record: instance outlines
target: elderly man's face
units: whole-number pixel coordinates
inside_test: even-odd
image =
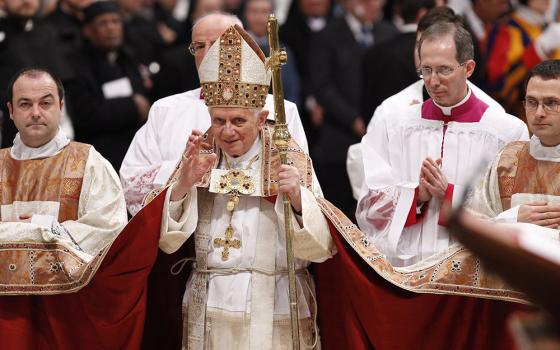
[[[234,157],[240,156],[244,154],[251,148],[266,120],[268,113],[267,111],[262,111],[256,115],[254,110],[244,108],[232,107],[210,107],[211,127],[215,137],[215,141],[218,147],[222,149],[228,155]]]
[[[16,18],[25,19],[29,19],[36,15],[37,11],[39,10],[40,2],[39,0],[4,0],[4,9],[7,13],[9,17]]]
[[[528,125],[531,131],[540,139],[542,144],[548,146],[555,146],[560,144],[560,79],[554,79],[544,80],[540,77],[535,76],[530,79],[527,86],[525,101],[525,108]]]
[[[431,74],[424,74],[423,78],[427,91],[436,103],[442,106],[452,106],[458,103],[466,96],[467,90],[467,78],[472,74],[475,64],[471,59],[466,62],[458,62],[456,58],[456,49],[453,36],[451,34],[435,40],[423,41],[420,54],[420,69],[430,68],[432,72]]]
[[[117,13],[105,13],[94,18],[90,23],[86,25],[84,34],[92,43],[95,47],[108,52],[117,50],[122,45],[123,39],[123,25],[121,15]]]
[[[40,74],[39,76],[31,77],[24,75],[19,77],[14,84],[12,101],[8,103],[8,107],[10,116],[19,132],[22,142],[29,147],[39,147],[47,143],[55,137],[58,131],[63,103],[58,94],[57,86],[53,79],[47,74]]]

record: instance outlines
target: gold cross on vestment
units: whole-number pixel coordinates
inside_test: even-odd
[[[218,247],[223,247],[222,256],[222,261],[227,261],[229,258],[229,249],[232,248],[239,249],[241,246],[241,241],[237,239],[232,239],[234,231],[233,232],[233,228],[230,224],[226,229],[225,234],[225,239],[219,238],[214,238],[214,245]]]

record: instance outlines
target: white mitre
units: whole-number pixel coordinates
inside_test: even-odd
[[[263,108],[268,93],[271,76],[270,72],[266,67],[266,60],[265,55],[253,39],[238,24],[228,28],[210,48],[201,63],[198,71],[205,104],[209,107],[228,107]]]

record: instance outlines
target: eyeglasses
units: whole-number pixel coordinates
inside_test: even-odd
[[[417,68],[417,73],[420,78],[431,78],[433,72],[435,71],[436,74],[441,77],[442,76],[448,76],[452,74],[455,70],[465,65],[466,62],[464,62],[455,67],[445,66],[439,66],[434,69],[430,67],[422,67],[418,69]]]
[[[556,99],[552,98],[545,98],[542,102],[536,99],[532,98],[527,98],[522,102],[527,112],[537,112],[538,106],[542,104],[543,110],[549,113],[556,113],[560,112],[560,101]]]
[[[209,47],[213,45],[214,41],[210,42],[192,42],[188,47],[189,52],[194,56],[195,55],[202,50],[204,50],[207,46]]]

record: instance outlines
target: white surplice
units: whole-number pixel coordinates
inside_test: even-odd
[[[148,120],[137,132],[127,152],[120,169],[121,179],[129,212],[133,215],[140,210],[143,198],[149,191],[162,187],[167,181],[174,170],[186,146],[189,136],[194,128],[204,133],[210,126],[210,119],[208,108],[200,97],[201,88],[163,98],[155,102],[150,110]],[[307,139],[295,104],[285,100],[286,119],[291,136],[305,152],[308,152]],[[274,108],[272,95],[268,95],[263,109],[269,111],[268,119],[274,120]]]
[[[126,206],[122,189],[118,176],[110,164],[91,146],[86,163],[79,200],[77,220],[70,220],[58,223],[60,203],[51,201],[14,202],[8,205],[2,205],[0,212],[0,240],[7,242],[55,242],[63,244],[73,251],[86,261],[91,260],[104,248],[113,241],[118,234],[127,223]],[[43,146],[36,148],[31,148],[23,144],[18,134],[9,155],[16,160],[30,160],[51,157],[59,153],[69,142],[61,128],[55,138]],[[5,222],[15,220],[17,216],[26,213],[33,213],[30,223],[20,222]]]
[[[207,301],[207,322],[211,324],[206,347],[212,349],[233,348],[238,349],[255,348],[255,342],[259,342],[257,348],[268,349],[291,345],[291,336],[289,330],[288,278],[285,272],[277,274],[275,278],[273,305],[268,312],[273,323],[273,334],[268,337],[264,334],[257,336],[251,333],[251,306],[253,301],[252,278],[259,272],[241,271],[241,272],[221,274],[211,273],[208,278]],[[213,243],[215,238],[223,238],[229,222],[229,215],[225,208],[230,196],[223,194],[214,194],[209,233],[208,258],[208,269],[252,269],[258,256],[269,256],[272,260],[273,270],[278,271],[286,270],[286,262],[283,205],[279,195],[274,204],[260,197],[258,191],[252,196],[242,196],[235,208],[231,222],[234,230],[233,238],[242,241],[239,249],[229,248],[229,260],[222,261],[222,249]],[[294,242],[295,266],[298,271],[306,268],[310,261],[321,262],[332,256],[334,248],[326,221],[315,199],[315,195],[320,195],[320,189],[313,193],[302,187],[302,216],[298,217],[291,213],[294,227]],[[191,190],[183,202],[173,202],[169,204],[170,218],[162,223],[162,236],[160,240],[160,248],[167,252],[174,252],[192,235],[198,223],[198,204],[196,188]],[[316,307],[313,301],[314,288],[312,280],[307,273],[297,273],[298,307],[303,339],[307,339],[308,346],[312,340],[312,319]],[[228,158],[232,168],[246,169],[255,155],[259,154],[261,147],[260,137],[245,155],[235,158]],[[276,218],[276,222],[269,232],[258,232],[264,216]],[[258,179],[260,175],[261,159],[256,159],[249,168]],[[225,163],[222,159],[219,169],[225,169]],[[265,251],[258,251],[263,245],[267,247]],[[184,299],[185,304],[189,299],[187,294]],[[314,188],[319,189],[315,179]]]
[[[349,147],[347,157],[347,170],[352,188],[354,197],[357,201],[369,191],[365,182],[365,178],[361,143],[357,143]],[[400,104],[407,105],[413,102],[423,102],[423,93],[424,81],[421,79],[398,93],[388,98],[386,103],[388,107],[384,109],[392,109]],[[497,110],[505,111],[500,104],[471,82],[467,81],[469,87],[474,93],[480,99]],[[374,132],[370,129],[374,126],[373,117],[367,128],[368,133]]]
[[[422,83],[418,82],[386,100],[377,108],[367,132],[361,143],[365,174],[365,182],[369,191],[360,199],[356,216],[361,229],[394,266],[404,266],[412,264],[449,247],[454,242],[443,225],[439,225],[441,201],[433,199],[416,210],[425,213],[418,223],[405,227],[406,220],[413,209],[413,199],[419,183],[419,176],[422,162],[427,157],[434,159],[443,158],[442,170],[451,186],[452,206],[460,204],[465,190],[486,167],[506,144],[513,141],[529,139],[527,128],[521,120],[506,114],[502,108],[490,103],[477,122],[464,122],[433,120],[422,117]],[[443,115],[448,115],[451,108],[440,108]],[[469,84],[471,93],[478,97],[478,91]]]

